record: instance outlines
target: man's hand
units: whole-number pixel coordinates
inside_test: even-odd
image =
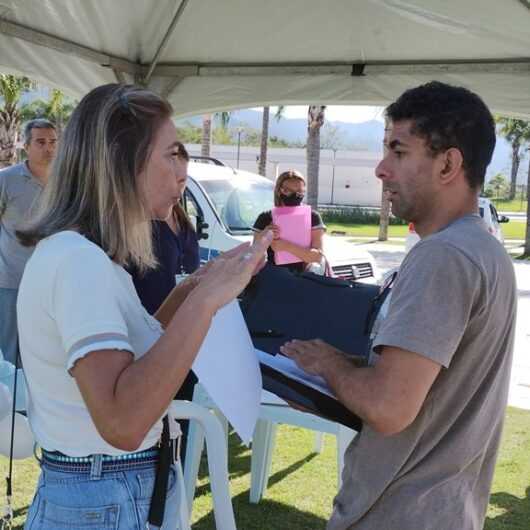
[[[286,343],[280,347],[280,351],[285,355],[295,361],[298,366],[308,373],[322,376],[328,368],[338,361],[342,361],[348,358],[346,354],[340,350],[319,339],[315,339],[305,341],[297,340],[293,340]]]

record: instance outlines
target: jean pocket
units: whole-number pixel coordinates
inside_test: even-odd
[[[118,529],[119,515],[119,505],[112,505],[96,507],[66,507],[42,500],[42,514],[43,530],[54,529],[72,530],[87,529],[114,530]]]

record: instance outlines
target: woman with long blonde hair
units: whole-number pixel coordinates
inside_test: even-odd
[[[172,457],[173,422],[167,417],[167,408],[187,375],[216,311],[232,299],[243,289],[260,263],[269,239],[250,247],[241,246],[176,287],[154,317],[143,308],[124,265],[146,270],[155,265],[150,226],[151,219],[166,219],[180,196],[176,171],[176,131],[171,119],[171,105],[151,91],[133,86],[110,84],[94,89],[82,99],[71,118],[63,136],[37,218],[18,236],[25,245],[37,245],[24,271],[18,299],[20,346],[29,392],[28,418],[42,451],[41,476],[26,522],[26,529],[88,528],[145,529],[148,522],[164,529],[175,529],[178,494],[175,477],[178,467],[165,465]]]

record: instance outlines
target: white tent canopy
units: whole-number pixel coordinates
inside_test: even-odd
[[[95,86],[114,81],[142,82],[171,99],[177,115],[189,115],[233,108],[275,104],[356,104],[385,105],[407,88],[434,79],[466,86],[479,93],[495,112],[530,118],[530,0],[213,0],[0,0],[0,71],[24,74],[79,97]]]

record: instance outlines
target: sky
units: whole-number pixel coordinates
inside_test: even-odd
[[[383,107],[365,106],[335,106],[331,105],[326,107],[326,120],[331,121],[339,121],[353,123],[358,123],[373,120],[383,121],[382,115],[383,111]],[[303,106],[287,106],[284,112],[284,116],[289,119],[305,119],[307,116],[307,105]],[[273,116],[276,111],[276,107],[271,107],[271,113]],[[262,111],[260,107],[253,110]]]

